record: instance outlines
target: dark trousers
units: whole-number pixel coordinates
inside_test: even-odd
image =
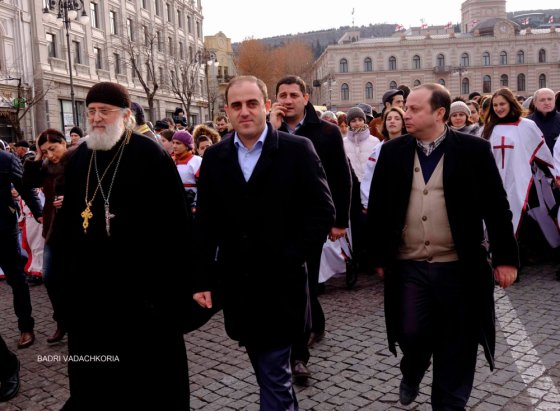
[[[310,257],[306,263],[308,273],[309,293],[311,312],[311,329],[303,333],[297,338],[292,347],[292,361],[302,361],[306,364],[310,357],[308,346],[308,342],[311,331],[318,334],[324,332],[325,328],[325,316],[321,305],[318,298],[319,276],[320,263],[323,246],[323,243],[314,247],[310,253]]]
[[[29,288],[24,271],[24,266],[21,255],[21,249],[18,237],[18,230],[14,226],[14,230],[0,231],[0,267],[3,271],[6,277],[7,282],[12,289],[14,310],[18,321],[18,327],[21,332],[29,332],[33,331],[34,325],[34,320],[32,316],[32,309]]]
[[[53,318],[57,323],[58,326],[65,328],[61,313],[63,311],[61,308],[61,288],[57,281],[58,281],[57,273],[52,264],[53,259],[53,255],[56,251],[56,247],[45,243],[43,257],[43,279],[53,310]]]
[[[260,390],[260,411],[296,411],[299,409],[297,399],[293,388],[290,361],[291,346],[281,347],[270,350],[265,350],[254,347],[247,346],[246,349],[253,367]]]
[[[17,358],[15,354],[9,350],[3,338],[0,335],[0,380],[9,377],[14,371],[15,367],[17,367]]]
[[[441,263],[402,261],[397,264],[395,273],[399,279],[400,326],[397,340],[403,352],[403,356],[400,366],[404,381],[410,385],[419,385],[433,358],[432,409],[437,410],[464,410],[472,389],[476,364],[479,330],[475,322],[473,294],[469,292],[473,278],[459,269],[459,262]]]

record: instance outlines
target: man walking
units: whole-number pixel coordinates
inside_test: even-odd
[[[270,104],[264,82],[252,76],[242,76],[231,79],[225,91],[226,110],[235,134],[206,150],[202,164],[198,186],[197,216],[195,222],[200,264],[194,298],[202,307],[211,308],[220,294],[223,307],[225,326],[228,335],[245,347],[253,366],[260,389],[260,410],[297,410],[298,406],[291,380],[290,353],[293,342],[306,331],[309,304],[305,263],[313,251],[312,246],[323,241],[334,222],[334,210],[325,175],[319,159],[309,140],[276,130],[265,120]]]
[[[554,146],[560,133],[560,114],[555,107],[555,96],[554,91],[548,88],[541,88],[535,92],[532,100],[535,108],[534,112],[526,117],[535,122],[543,134],[546,144],[552,153],[554,150]]]
[[[368,217],[372,262],[378,274],[385,278],[385,304],[389,349],[396,355],[395,344],[399,345],[403,353],[400,366],[403,377],[400,386],[399,399],[404,406],[412,403],[418,394],[419,386],[428,367],[433,361],[432,408],[436,410],[464,409],[472,389],[478,347],[481,343],[492,370],[495,340],[493,290],[496,281],[503,289],[514,282],[519,264],[517,247],[513,232],[508,201],[489,144],[485,140],[453,131],[445,126],[451,103],[449,92],[439,84],[425,84],[412,90],[406,102],[405,124],[409,134],[385,143],[377,164],[369,196]],[[491,268],[484,246],[484,224],[487,229],[492,263]]]

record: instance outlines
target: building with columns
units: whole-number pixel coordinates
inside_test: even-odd
[[[526,28],[514,21],[508,20],[506,12],[506,0],[466,0],[461,7],[462,20],[457,28],[445,26],[409,29],[387,38],[360,38],[359,31],[347,32],[336,45],[330,45],[314,64],[314,79],[312,93],[312,102],[317,105],[325,105],[332,110],[346,110],[358,103],[366,103],[380,110],[382,96],[387,90],[403,84],[410,87],[429,82],[437,82],[446,86],[453,96],[467,97],[471,92],[490,93],[503,86],[511,88],[516,95],[530,96],[538,88],[547,87],[560,91],[560,25],[536,29]]]

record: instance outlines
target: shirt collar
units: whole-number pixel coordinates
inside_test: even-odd
[[[291,134],[295,134],[298,129],[304,124],[306,116],[306,114],[304,111],[304,115],[301,121],[297,123],[294,129],[292,129],[284,120],[283,123],[285,126],[286,130]]]
[[[433,141],[429,143],[424,143],[420,140],[416,140],[418,147],[423,151],[426,156],[428,156],[443,142],[446,137],[447,133],[447,126],[445,126],[444,131],[440,136]]]
[[[255,143],[251,149],[247,149],[241,140],[238,136],[237,132],[234,133],[234,144],[235,144],[237,148],[242,148],[250,152],[254,150],[257,146],[262,147],[266,138],[268,130],[268,124],[264,129],[256,143]]]

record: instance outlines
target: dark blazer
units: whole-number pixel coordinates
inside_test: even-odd
[[[488,142],[480,138],[456,132],[448,128],[447,135],[444,141],[444,157],[443,180],[446,205],[451,231],[461,266],[472,278],[472,288],[464,291],[471,293],[480,317],[480,342],[483,346],[488,360],[492,369],[495,340],[493,288],[494,280],[487,253],[483,245],[484,235],[483,221],[487,229],[490,246],[492,266],[503,265],[519,266],[518,251],[511,220],[512,216],[506,194]],[[368,231],[370,235],[373,265],[377,267],[390,267],[396,260],[407,211],[412,184],[414,161],[417,144],[414,137],[408,134],[385,143],[378,161],[371,187],[368,208]],[[391,351],[395,354],[395,317],[398,310],[394,303],[394,279],[389,270],[385,278],[387,332]]]
[[[309,253],[309,246],[324,241],[334,221],[334,208],[324,172],[319,159],[309,140],[274,130],[268,122],[268,131],[261,155],[250,179],[246,182],[239,165],[233,136],[207,149],[202,163],[198,185],[197,215],[195,220],[197,241],[196,257],[199,262],[195,291],[217,291],[222,297],[226,331],[231,338],[247,345],[271,347],[289,344],[305,330],[308,303],[307,277],[304,265]]]
[[[342,228],[347,228],[349,225],[349,218],[352,184],[350,168],[344,148],[343,143],[343,139],[339,129],[336,125],[320,119],[317,115],[314,107],[309,101],[306,107],[306,111],[304,123],[294,134],[302,136],[310,139],[323,165],[336,210],[336,219],[333,227]],[[279,130],[287,132],[286,124],[282,124]]]

